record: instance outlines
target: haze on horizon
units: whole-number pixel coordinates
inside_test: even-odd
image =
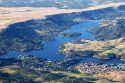
[[[0,0],[0,7],[28,7],[26,6],[34,7],[52,7],[63,8],[68,9],[73,8],[77,9],[78,8],[85,8],[93,6],[105,4],[110,3],[125,2],[125,0]]]

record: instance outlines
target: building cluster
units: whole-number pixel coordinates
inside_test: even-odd
[[[78,70],[78,71],[90,74],[94,74],[105,73],[112,71],[125,71],[125,65],[124,64],[116,65],[105,64],[101,63],[96,63],[93,62],[89,63],[82,63],[76,67]]]
[[[78,59],[68,59],[61,61],[52,61],[45,59],[41,58],[37,58],[33,56],[29,55],[30,56],[20,56],[17,58],[21,61],[17,63],[20,67],[27,69],[35,70],[36,69],[40,69],[46,71],[53,70],[57,71],[56,70],[60,71],[64,71],[73,70],[71,69],[75,67],[72,67],[76,64],[77,64],[82,60],[77,58]]]

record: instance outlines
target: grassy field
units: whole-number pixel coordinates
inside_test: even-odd
[[[33,19],[44,19],[46,16],[51,15],[65,13],[69,13],[78,12],[87,11],[101,9],[109,7],[117,7],[121,5],[125,5],[125,3],[108,3],[110,4],[95,6],[83,9],[61,9],[50,7],[52,8],[43,8],[45,7],[41,8],[25,7],[10,8],[4,7],[0,7],[0,19],[1,17],[0,22],[0,30],[6,28],[7,28],[8,25],[19,22],[22,22]]]
[[[106,41],[99,41],[83,40],[79,41],[81,42],[75,43],[68,43],[64,44],[63,49],[62,47],[61,53],[66,54],[68,56],[73,56],[74,54],[76,55],[83,56],[87,56],[92,54],[94,57],[102,59],[110,59],[115,57],[120,58],[124,61],[125,49],[125,38],[121,38],[119,39],[112,40]]]

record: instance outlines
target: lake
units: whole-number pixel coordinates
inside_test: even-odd
[[[52,61],[58,60],[58,61],[66,59],[67,58],[63,55],[59,54],[59,48],[64,44],[68,42],[71,42],[76,41],[82,39],[92,40],[96,40],[96,39],[93,34],[87,31],[87,30],[91,28],[95,28],[99,26],[99,21],[86,21],[88,22],[84,22],[73,26],[69,29],[64,31],[64,33],[77,32],[81,33],[81,35],[76,37],[63,37],[57,36],[54,41],[44,42],[44,49],[42,50],[34,50],[30,52],[26,52],[26,54],[30,54],[38,57],[45,58]],[[109,60],[100,60],[93,57],[83,57],[85,58],[81,57],[83,58],[83,62],[92,62],[90,61],[97,62],[101,62],[109,64],[120,64],[125,63],[117,59]],[[20,52],[11,52],[6,55],[5,56],[5,57],[9,57],[9,58],[13,57],[17,57],[19,55],[24,54]]]

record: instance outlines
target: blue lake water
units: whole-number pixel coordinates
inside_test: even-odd
[[[90,26],[96,27],[98,24],[95,22],[83,22],[85,23],[81,23],[74,26],[69,29],[64,31],[65,33],[72,32],[78,32],[82,33],[82,35],[77,37],[63,37],[57,36],[55,40],[56,41],[45,42],[44,45],[44,50],[34,51],[28,52],[28,54],[38,55],[36,56],[47,58],[51,60],[62,60],[66,57],[64,55],[60,55],[59,53],[59,49],[61,46],[62,45],[67,42],[70,42],[82,39],[86,39],[95,40],[95,37],[91,34],[93,33],[87,32],[88,27],[89,28],[93,28]]]
[[[90,28],[95,28],[99,26],[99,22],[97,21],[87,21],[89,22],[84,22],[73,26],[69,29],[64,31],[65,33],[74,32],[79,32],[83,34],[81,36],[73,37],[63,37],[57,36],[55,39],[55,41],[44,42],[44,49],[42,50],[36,50],[29,52],[25,53],[28,54],[29,54],[39,57],[46,58],[53,61],[58,60],[64,60],[66,57],[64,55],[60,55],[59,52],[59,48],[65,43],[74,41],[82,39],[95,40],[96,40],[96,39],[93,34],[87,31]],[[91,57],[84,57],[83,60],[83,62],[89,62],[93,61],[94,62],[101,62],[109,64],[118,64],[122,63],[120,64],[125,63],[117,59],[111,60],[101,60]],[[7,54],[6,57],[17,57],[19,55],[23,53],[17,52],[11,52]]]

